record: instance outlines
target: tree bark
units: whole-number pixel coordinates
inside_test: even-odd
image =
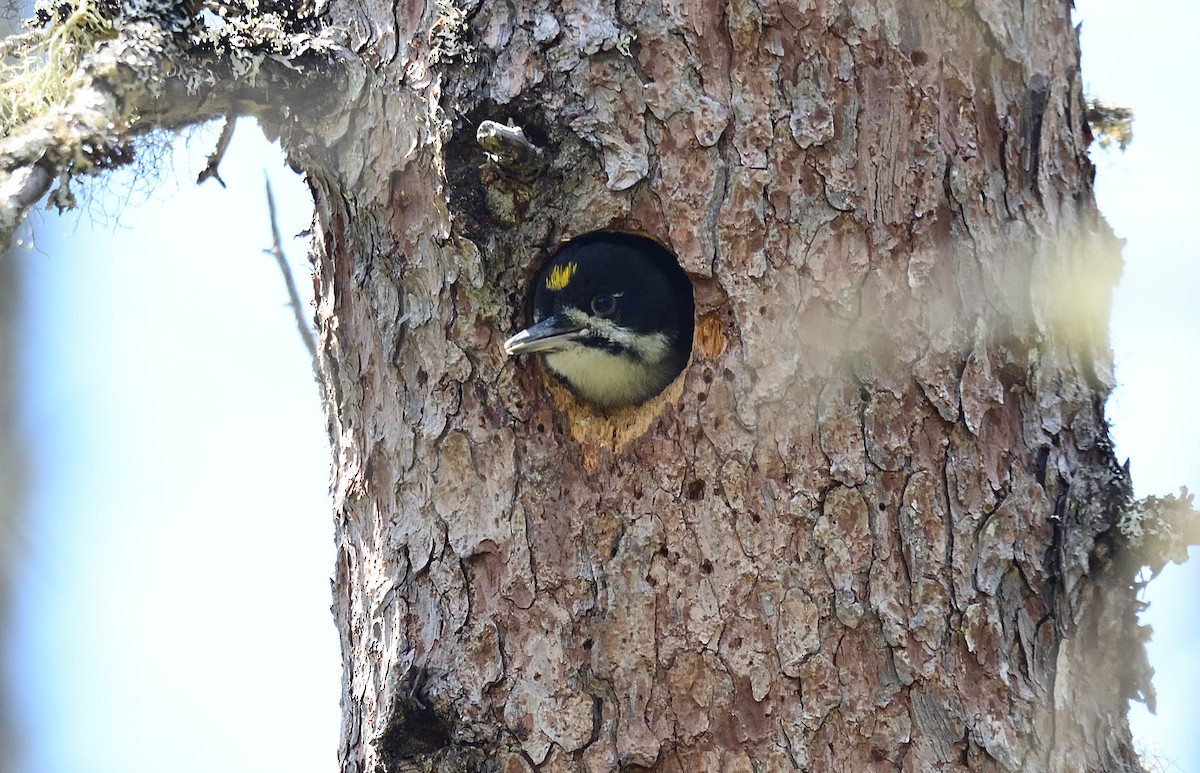
[[[7,249],[0,252],[0,622],[6,633],[13,618],[12,586],[20,535],[24,534],[21,518],[26,497],[25,481],[28,467],[25,449],[18,426],[17,401],[19,366],[17,354],[20,275],[16,261]],[[0,773],[14,773],[19,755],[16,740],[13,736],[10,701],[4,699],[0,704]],[[9,636],[0,638],[0,655],[8,656]],[[9,679],[2,679],[0,686],[8,687]]]
[[[116,25],[70,105],[0,142],[0,226],[7,232],[52,183],[141,129],[230,112],[255,112],[277,133],[314,190],[320,370],[330,412],[338,550],[334,607],[344,653],[343,773],[418,770],[1136,771],[1125,704],[1149,690],[1132,583],[1138,566],[1119,529],[1129,485],[1113,456],[1102,407],[1113,382],[1106,333],[1109,293],[1120,268],[1116,242],[1094,208],[1076,39],[1066,4],[1047,2],[767,2],[359,3],[345,1],[241,8],[214,45],[195,6],[172,7],[153,25]],[[506,362],[500,343],[524,323],[529,278],[564,239],[600,228],[644,232],[673,249],[696,287],[694,358],[677,383],[644,405],[603,414],[580,403],[533,361]],[[541,175],[511,176],[475,143],[481,121],[514,122],[543,150]],[[176,67],[188,77],[135,90]]]
[[[316,175],[322,370],[331,396],[338,545],[335,610],[346,654],[342,770],[1026,770],[1139,770],[1125,721],[1126,700],[1147,688],[1128,568],[1112,557],[1127,478],[1114,462],[1102,408],[1112,383],[1106,328],[1109,291],[1119,272],[1118,248],[1093,203],[1076,40],[1066,3],[879,3],[616,3],[410,5],[377,17],[372,7],[331,6],[332,24],[352,30],[379,74],[353,109],[355,128],[329,145],[336,179]],[[522,324],[528,279],[565,238],[606,227],[651,234],[673,249],[696,286],[698,326],[693,361],[678,384],[642,407],[603,414],[580,404],[533,362],[505,362],[499,343]],[[532,183],[506,179],[472,141],[481,120],[513,121],[547,152],[548,170]]]

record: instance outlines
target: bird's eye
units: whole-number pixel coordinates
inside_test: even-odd
[[[600,295],[593,298],[591,305],[593,313],[600,317],[607,317],[612,314],[616,306],[616,301],[614,297],[610,295]]]

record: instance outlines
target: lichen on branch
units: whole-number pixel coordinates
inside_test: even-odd
[[[66,104],[82,81],[81,65],[83,58],[99,41],[113,37],[113,21],[117,12],[116,6],[104,0],[66,0],[66,2],[42,2],[37,5],[34,18],[26,23],[28,29],[25,34],[12,36],[0,43],[3,58],[0,62],[0,134],[7,135],[16,126],[33,116],[43,114],[52,108]]]
[[[1188,547],[1194,544],[1200,544],[1200,515],[1194,510],[1194,495],[1182,486],[1179,495],[1151,496],[1130,503],[1122,509],[1118,528],[1120,533],[1127,541],[1134,555],[1156,576],[1168,562],[1183,563],[1188,559]]]
[[[299,111],[295,104],[280,105],[289,99],[311,110],[337,110],[333,100],[311,98],[312,92],[343,93],[329,85],[345,72],[331,64],[345,53],[331,35],[322,33],[305,1],[216,0],[197,2],[171,0],[42,0],[25,33],[0,42],[0,243],[7,245],[25,212],[59,180],[50,202],[62,208],[74,206],[70,183],[73,177],[133,161],[134,141],[157,129],[174,130],[224,115],[261,114],[270,109],[290,116]]]
[[[1087,101],[1086,118],[1097,141],[1101,148],[1107,148],[1114,144],[1123,152],[1133,140],[1133,111],[1128,107],[1106,104],[1097,99],[1093,98]]]

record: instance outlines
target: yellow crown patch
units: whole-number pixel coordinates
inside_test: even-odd
[[[566,287],[577,270],[577,263],[570,262],[563,265],[553,267],[546,279],[545,284],[546,289],[557,292],[560,291]]]

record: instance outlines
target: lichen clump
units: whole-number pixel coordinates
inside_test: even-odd
[[[41,115],[68,101],[82,81],[80,65],[84,56],[93,49],[96,43],[113,35],[113,19],[117,16],[118,6],[108,0],[43,0],[36,6],[34,18],[26,22],[26,32],[0,42],[0,51],[3,55],[0,65],[0,135],[7,135],[11,129],[35,115]]]
[[[1194,496],[1184,486],[1178,495],[1168,495],[1164,497],[1151,496],[1131,503],[1122,511],[1118,525],[1119,531],[1133,549],[1137,551],[1155,575],[1169,560],[1181,564],[1187,559],[1187,549],[1193,540],[1188,537],[1189,525],[1195,523]]]

